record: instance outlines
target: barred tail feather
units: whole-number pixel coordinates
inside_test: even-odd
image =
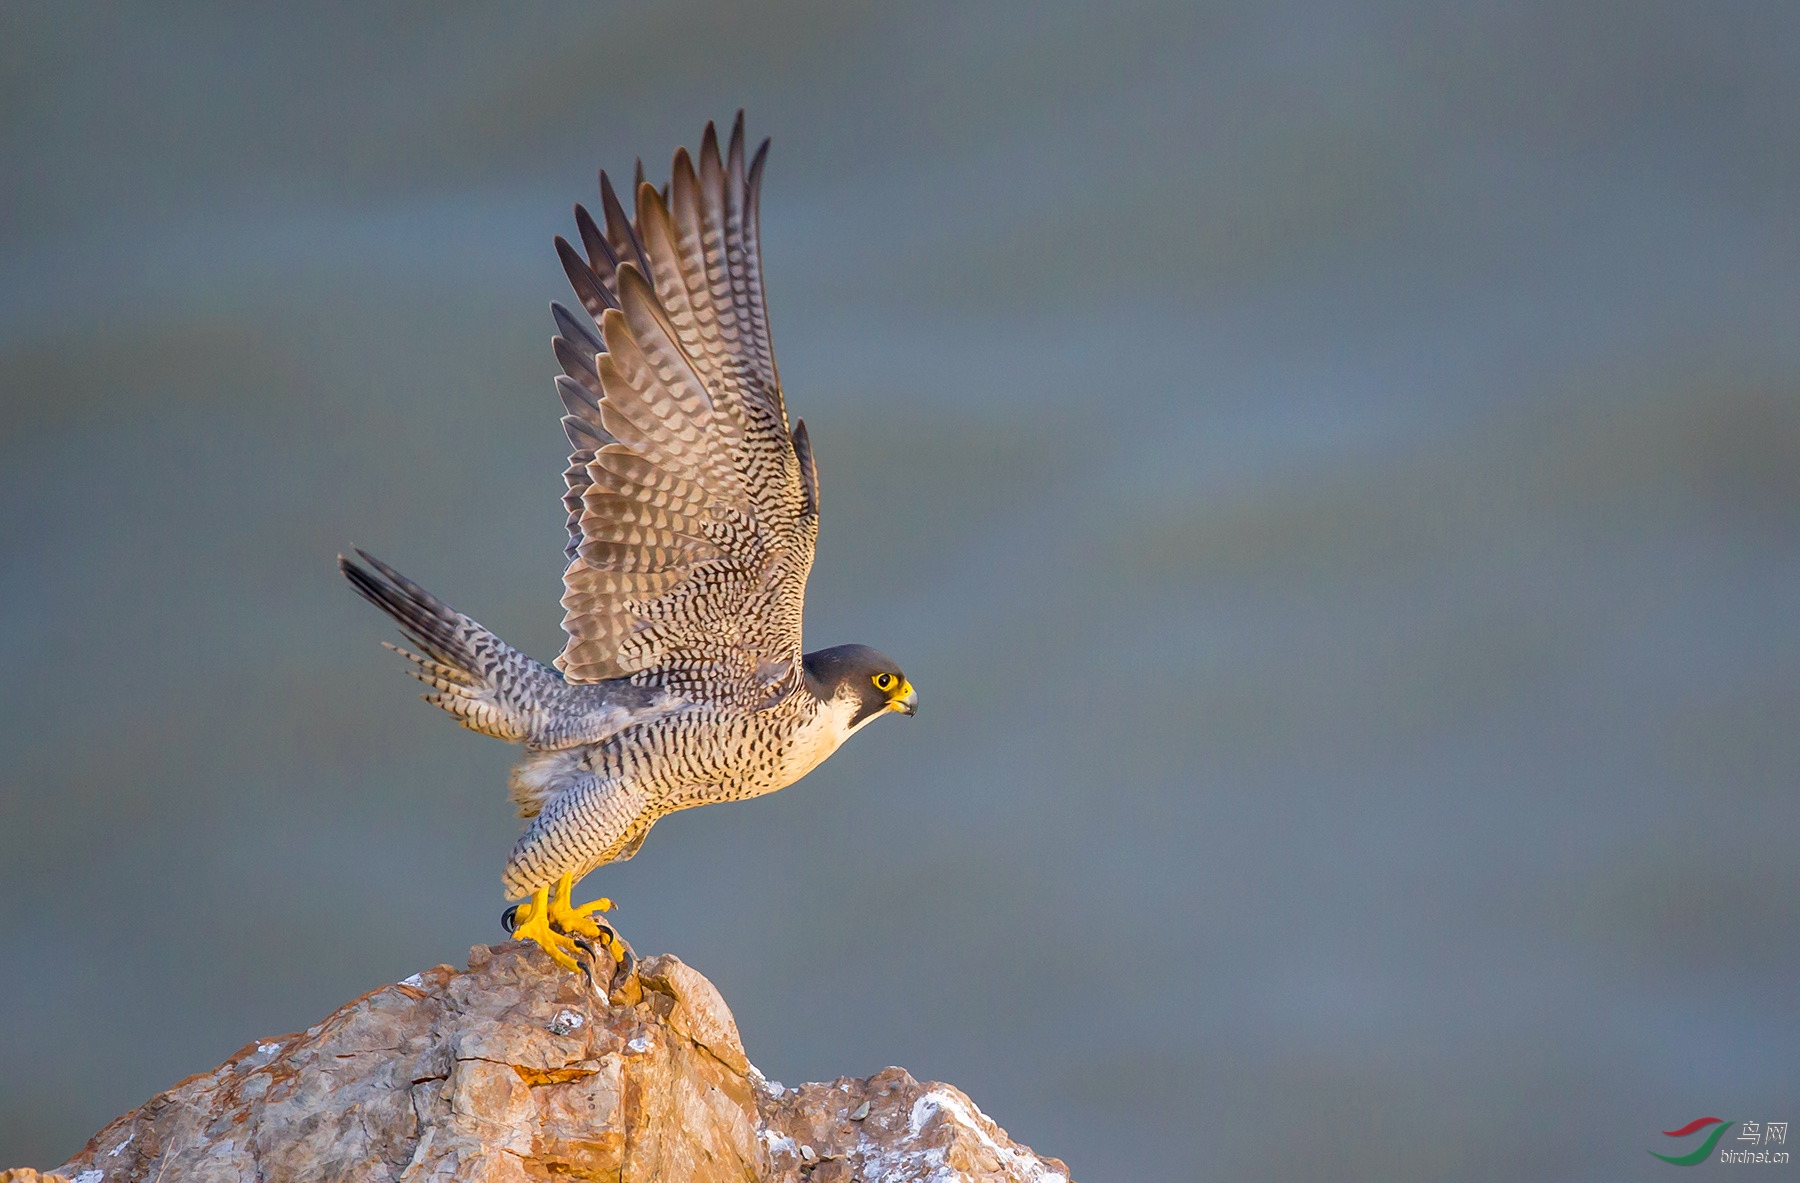
[[[530,739],[534,721],[506,691],[523,680],[556,676],[505,643],[483,626],[453,609],[391,567],[358,548],[366,567],[339,555],[340,568],[357,592],[391,616],[419,652],[385,644],[412,664],[406,672],[432,689],[422,698],[450,713],[462,726],[493,737],[515,742]]]
[[[683,707],[683,701],[667,692],[618,680],[571,686],[558,672],[511,647],[482,625],[448,606],[393,568],[359,549],[361,564],[339,555],[340,568],[356,590],[395,620],[413,648],[387,645],[411,663],[406,672],[430,688],[424,699],[448,712],[464,727],[502,740],[522,742],[535,751],[554,751],[602,741],[623,728]],[[522,808],[540,808],[532,793],[515,787],[515,799]]]

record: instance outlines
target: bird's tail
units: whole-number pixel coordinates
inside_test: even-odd
[[[339,555],[340,569],[359,593],[391,616],[419,653],[383,642],[411,663],[407,672],[432,690],[423,698],[449,712],[465,727],[493,737],[515,742],[532,739],[541,722],[533,699],[552,682],[560,687],[561,679],[534,660],[518,652],[480,624],[453,609],[385,563],[358,549],[365,566]]]

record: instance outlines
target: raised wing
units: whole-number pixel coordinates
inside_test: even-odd
[[[556,664],[571,683],[620,678],[723,702],[761,704],[798,677],[804,592],[817,534],[817,480],[803,422],[789,432],[765,311],[756,207],[767,141],[746,169],[741,112],[724,159],[709,123],[696,166],[684,148],[675,154],[672,179],[664,194],[637,178],[635,219],[628,219],[605,173],[600,175],[604,229],[579,205],[575,214],[584,252],[558,237],[557,250],[587,317],[553,304],[559,334],[553,344],[564,373],[557,380],[573,455],[566,476],[570,561],[563,577],[566,645]]]

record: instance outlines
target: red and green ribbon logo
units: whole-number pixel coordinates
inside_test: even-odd
[[[1650,1151],[1653,1157],[1672,1164],[1686,1166],[1695,1165],[1707,1159],[1721,1138],[1735,1123],[1714,1117],[1700,1117],[1676,1129],[1661,1131],[1665,1136],[1679,1138],[1689,1136],[1709,1125],[1717,1125],[1698,1148],[1687,1154],[1676,1156],[1665,1155]]]

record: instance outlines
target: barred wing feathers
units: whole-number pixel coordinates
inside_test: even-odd
[[[557,381],[572,450],[565,499],[571,535],[563,601],[568,641],[556,664],[571,683],[624,678],[722,702],[761,703],[798,672],[804,590],[817,532],[817,482],[803,423],[790,434],[768,334],[756,224],[757,196],[766,143],[746,168],[741,113],[723,159],[714,128],[707,128],[697,169],[685,150],[677,152],[667,196],[640,180],[635,189],[636,218],[628,220],[605,174],[601,175],[603,226],[579,206],[575,216],[585,255],[559,237],[557,250],[587,317],[556,305],[555,352],[564,371]]]

